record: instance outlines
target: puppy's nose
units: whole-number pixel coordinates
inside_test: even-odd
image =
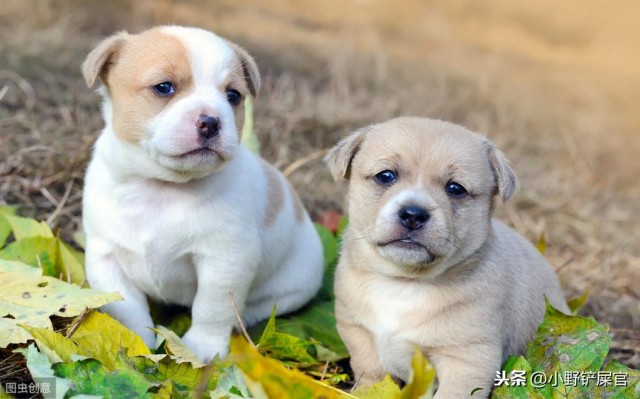
[[[399,212],[399,217],[402,225],[411,230],[415,230],[419,229],[429,220],[430,216],[427,210],[419,207],[413,206],[409,206],[407,207],[403,207]]]
[[[218,135],[220,128],[220,120],[219,118],[201,114],[198,118],[195,124],[198,132],[203,138],[208,139]]]

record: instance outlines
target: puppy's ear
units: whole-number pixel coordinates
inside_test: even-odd
[[[102,40],[95,49],[91,51],[83,63],[81,69],[87,85],[90,89],[94,85],[99,75],[104,81],[104,77],[108,72],[109,66],[113,63],[115,55],[116,55],[124,43],[128,35],[126,32],[121,32]]]
[[[371,125],[357,130],[341,140],[327,153],[323,159],[333,176],[336,180],[343,178],[348,180],[350,178],[351,164],[353,158],[364,140],[366,133],[371,130]]]
[[[505,202],[510,199],[517,190],[519,186],[518,180],[514,172],[504,154],[498,149],[491,142],[487,141],[488,147],[488,158],[497,183],[497,194],[499,194],[503,202]]]
[[[241,63],[242,68],[245,80],[246,80],[251,95],[255,98],[259,92],[261,84],[260,74],[256,63],[254,59],[248,54],[246,50],[239,46],[234,43],[228,41],[229,46],[232,48],[239,58]]]

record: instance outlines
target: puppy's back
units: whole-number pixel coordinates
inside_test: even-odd
[[[521,352],[533,337],[538,326],[543,320],[545,312],[545,296],[556,309],[565,313],[569,313],[557,276],[551,265],[546,261],[542,255],[530,242],[500,221],[493,220],[494,241],[495,258],[491,260],[495,267],[501,269],[499,273],[505,281],[504,287],[510,287],[508,297],[504,302],[504,338],[503,358]]]

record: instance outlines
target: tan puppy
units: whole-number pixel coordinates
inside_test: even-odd
[[[349,179],[349,225],[344,237],[341,257],[336,273],[335,288],[338,329],[350,352],[352,369],[363,385],[380,381],[387,373],[407,381],[414,346],[418,345],[436,368],[440,385],[435,398],[466,398],[474,388],[484,388],[473,397],[489,396],[494,377],[507,356],[519,352],[532,337],[544,314],[544,294],[559,310],[568,311],[555,273],[537,250],[520,235],[491,217],[496,194],[507,201],[517,188],[517,179],[504,156],[485,138],[451,123],[419,118],[399,118],[358,130],[337,144],[325,159],[334,177]]]
[[[298,197],[281,173],[241,145],[240,129],[243,123],[243,101],[248,96],[256,96],[260,86],[259,72],[253,59],[240,47],[208,31],[180,26],[162,26],[137,34],[119,33],[104,40],[89,54],[83,65],[84,76],[89,87],[100,80],[105,126],[98,140],[85,179],[83,221],[87,237],[86,260],[87,279],[94,289],[121,292],[125,301],[106,305],[105,310],[142,336],[150,347],[156,342],[147,299],[190,306],[193,324],[182,339],[203,360],[228,354],[230,333],[237,319],[228,294],[232,292],[245,323],[252,324],[269,317],[275,302],[279,313],[290,312],[301,307],[315,295],[320,286],[323,272],[323,255],[320,239]]]

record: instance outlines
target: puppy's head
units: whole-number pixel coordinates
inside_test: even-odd
[[[174,26],[163,26],[134,35],[123,32],[105,39],[88,56],[81,67],[88,86],[93,86],[99,79],[104,85],[102,92],[105,97],[104,110],[105,122],[119,140],[142,150],[142,154],[160,167],[178,173],[198,175],[205,175],[219,169],[234,156],[239,144],[239,128],[243,120],[243,101],[246,96],[256,96],[261,83],[255,61],[241,48],[205,30]]]
[[[408,277],[432,274],[435,268],[441,272],[467,258],[481,247],[489,235],[494,196],[498,195],[504,200],[510,199],[517,187],[517,178],[503,155],[485,138],[454,124],[421,118],[400,118],[358,130],[337,144],[324,159],[335,177],[349,179],[350,240],[363,240],[393,265],[393,269],[384,272]]]

